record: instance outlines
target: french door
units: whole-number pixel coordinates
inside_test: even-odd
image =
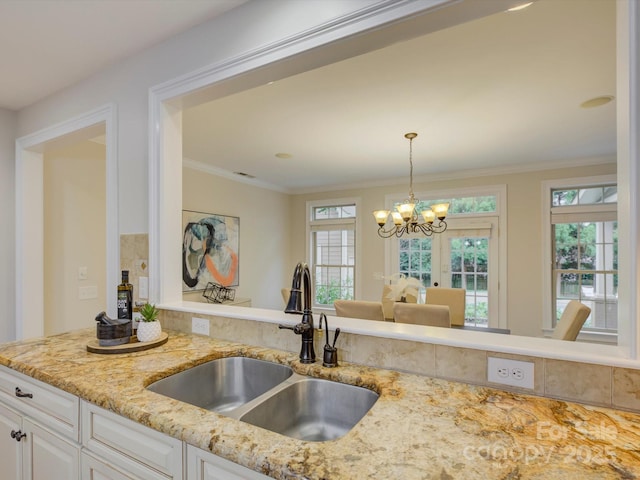
[[[443,233],[426,238],[417,237],[397,240],[396,252],[391,254],[396,261],[396,271],[421,280],[424,286],[439,286],[449,288],[464,288],[466,292],[465,324],[496,328],[500,325],[499,292],[499,247],[497,218],[487,217],[480,222],[451,219],[447,230]]]

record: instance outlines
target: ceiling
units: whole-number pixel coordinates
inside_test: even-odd
[[[520,12],[500,13],[449,28],[223,98],[184,111],[183,124],[183,153],[189,164],[217,172],[241,172],[255,177],[255,182],[292,193],[340,186],[383,183],[409,175],[407,131],[419,133],[413,145],[414,176],[449,175],[453,172],[480,172],[561,165],[581,159],[614,161],[616,151],[615,100],[597,108],[581,108],[581,103],[598,96],[615,95],[615,1],[541,0]],[[277,153],[290,154],[291,158],[276,158]]]
[[[0,60],[2,67],[0,78],[0,108],[19,110],[81,80],[115,63],[196,25],[209,20],[247,1],[243,0],[0,0]]]

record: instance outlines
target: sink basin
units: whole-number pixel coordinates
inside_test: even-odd
[[[336,382],[308,377],[294,373],[288,366],[245,357],[228,357],[211,361],[157,381],[147,387],[150,391],[240,420],[271,431],[306,441],[326,441],[341,437],[354,427],[378,399],[378,394],[368,389]]]
[[[228,357],[211,361],[157,381],[147,387],[151,391],[209,410],[215,411],[223,414],[251,401],[283,382],[293,374],[292,369],[288,366],[245,357]]]
[[[378,394],[365,388],[325,380],[302,377],[267,398],[240,417],[241,421],[278,433],[306,441],[326,441],[341,437],[354,427],[359,420],[364,416],[378,399]]]

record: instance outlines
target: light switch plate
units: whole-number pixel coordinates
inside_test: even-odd
[[[78,280],[86,280],[88,277],[88,267],[84,266],[80,266],[78,269]]]

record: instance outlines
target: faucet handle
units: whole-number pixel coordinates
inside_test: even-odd
[[[310,324],[306,323],[299,323],[294,326],[290,326],[279,324],[278,327],[280,329],[286,329],[293,330],[295,334],[302,334],[308,331],[312,328]]]

